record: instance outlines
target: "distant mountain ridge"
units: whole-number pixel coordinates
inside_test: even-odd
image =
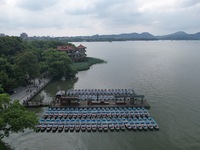
[[[103,35],[86,36],[81,38],[84,38],[86,40],[90,39],[91,40],[95,40],[99,41],[106,40],[115,41],[122,40],[200,40],[200,32],[198,32],[194,34],[189,34],[182,31],[179,31],[174,33],[166,35],[156,36],[148,32],[139,33],[133,32],[135,33],[123,33],[119,34]]]
[[[160,40],[200,40],[200,32],[193,34],[188,34],[182,31],[178,31],[180,32],[176,32],[168,35],[159,36],[155,36]]]
[[[120,34],[104,35],[97,35],[91,36],[91,38],[98,39],[103,39],[118,40],[157,40],[157,38],[153,35],[147,32],[144,32],[140,34],[138,33],[124,33]],[[86,36],[85,38],[87,38]]]
[[[124,33],[118,34],[102,35],[98,35],[98,34],[90,36],[76,36],[66,37],[68,36],[62,37],[35,37],[30,37],[27,39],[32,40],[49,40],[49,39],[53,40],[66,41],[70,42],[93,41],[119,41],[144,40],[200,40],[200,32],[198,32],[194,34],[189,34],[182,31],[179,31],[174,33],[166,35],[156,36],[148,32],[139,33],[133,32],[135,33]]]

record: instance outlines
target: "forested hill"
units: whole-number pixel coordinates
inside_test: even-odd
[[[116,34],[100,35],[98,34],[90,36],[73,36],[67,37],[69,36],[61,37],[29,37],[28,40],[33,40],[37,39],[42,40],[46,40],[65,41],[73,42],[84,41],[89,41],[87,42],[94,41],[133,41],[140,40],[138,41],[147,40],[200,40],[200,32],[193,34],[189,34],[182,31],[178,31],[180,32],[171,33],[173,34],[161,35],[157,36],[147,32],[139,33],[133,32],[135,33],[126,33]]]
[[[74,76],[77,72],[71,60],[65,52],[59,52],[55,50],[56,47],[62,45],[73,45],[67,42],[55,41],[36,41],[38,40],[30,41],[23,41],[18,37],[13,37],[5,36],[0,38],[0,85],[4,90],[4,91],[9,93],[13,88],[22,85],[26,86],[30,81],[35,79],[41,77],[42,74],[47,73],[51,74],[52,77],[70,76]]]

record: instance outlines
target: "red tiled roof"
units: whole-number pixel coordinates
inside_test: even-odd
[[[63,51],[74,50],[76,49],[71,46],[58,46],[57,49],[58,50]]]
[[[76,48],[81,49],[85,49],[86,47],[81,44]]]

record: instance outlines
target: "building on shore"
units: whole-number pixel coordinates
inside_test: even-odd
[[[86,60],[86,55],[87,57],[86,52],[86,47],[80,44],[78,47],[68,46],[58,46],[57,49],[59,51],[66,52],[71,59],[75,62],[81,62]]]
[[[3,33],[0,33],[0,37],[2,37],[7,36]]]
[[[20,36],[22,39],[23,40],[28,40],[28,34],[25,33],[21,33]]]

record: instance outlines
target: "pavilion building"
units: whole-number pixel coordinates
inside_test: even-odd
[[[57,49],[58,51],[62,51],[67,53],[68,55],[72,60],[72,61],[77,62],[81,62],[86,60],[86,55],[87,57],[86,52],[86,47],[80,44],[78,47],[68,46],[58,46]]]

